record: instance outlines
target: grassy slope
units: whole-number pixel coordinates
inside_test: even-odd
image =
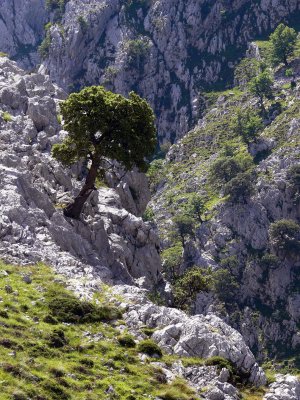
[[[182,382],[178,382],[173,385],[166,385],[160,381],[159,371],[148,362],[141,362],[137,348],[127,348],[120,345],[116,337],[121,333],[115,328],[123,321],[101,322],[76,324],[66,323],[47,323],[42,320],[49,315],[49,306],[53,293],[70,296],[61,277],[55,276],[48,267],[41,264],[36,266],[20,267],[0,264],[0,376],[1,400],[44,399],[80,399],[84,400],[103,399],[137,399],[154,398],[157,393],[165,393],[177,386],[178,400],[190,399],[192,391]],[[50,340],[54,330],[63,330],[67,343],[59,348],[53,347]],[[32,283],[28,284],[23,281],[23,274],[32,276]],[[111,307],[105,300],[104,296],[100,296],[102,304]],[[7,293],[8,285],[13,289],[12,293]],[[165,356],[165,362],[175,361]]]

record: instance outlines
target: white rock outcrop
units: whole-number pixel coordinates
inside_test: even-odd
[[[276,376],[276,382],[270,385],[268,393],[264,396],[263,400],[300,400],[300,382],[299,377],[294,376],[290,375],[282,375],[280,374]]]
[[[58,102],[65,97],[65,93],[53,85],[49,77],[41,74],[27,74],[13,62],[2,56],[0,62],[0,205],[0,256],[10,262],[23,263],[43,261],[55,266],[58,271],[70,276],[74,275],[101,278],[107,281],[123,282],[133,284],[137,279],[140,284],[151,288],[160,278],[159,242],[153,227],[134,214],[140,215],[146,206],[147,180],[140,174],[130,173],[127,179],[118,183],[124,189],[102,188],[95,192],[90,198],[82,219],[77,222],[63,217],[62,208],[79,190],[81,183],[76,179],[81,170],[72,169],[77,173],[72,175],[71,171],[63,168],[52,158],[50,152],[52,144],[57,143],[64,134],[57,120]],[[125,191],[126,185],[135,191],[135,199],[126,196],[129,190]]]
[[[140,289],[123,286],[114,289],[117,293],[123,297],[124,301],[122,305],[126,307],[125,319],[128,326],[134,329],[145,325],[156,330],[151,338],[156,341],[160,347],[170,354],[176,354],[183,357],[191,357],[208,358],[214,356],[221,356],[231,361],[241,373],[245,374],[250,382],[258,386],[266,384],[265,374],[258,365],[252,353],[240,333],[232,328],[219,318],[213,314],[207,315],[188,316],[182,311],[176,309],[156,305],[150,302],[145,295]]]

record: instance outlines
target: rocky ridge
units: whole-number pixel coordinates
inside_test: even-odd
[[[181,273],[193,266],[212,268],[215,272],[225,267],[238,286],[234,295],[236,301],[230,304],[226,312],[214,294],[199,293],[193,308],[195,313],[216,313],[240,331],[248,344],[261,359],[265,358],[267,354],[277,354],[279,347],[287,343],[286,350],[297,356],[299,345],[299,315],[297,311],[299,307],[299,254],[284,254],[276,252],[270,240],[269,230],[272,222],[288,219],[299,223],[300,213],[297,191],[288,177],[288,171],[299,162],[299,86],[293,91],[281,87],[289,84],[289,80],[282,77],[282,72],[278,71],[276,77],[275,101],[282,102],[284,109],[269,120],[259,138],[247,148],[229,129],[230,119],[235,113],[238,107],[255,107],[255,99],[235,88],[215,96],[215,101],[197,127],[171,148],[163,165],[164,171],[155,182],[156,192],[152,201],[152,208],[163,239],[163,246],[167,248],[173,245],[170,238],[173,227],[172,219],[187,202],[192,193],[197,193],[207,199],[204,222],[196,227],[194,235],[190,235],[184,247]],[[229,201],[211,179],[211,169],[215,161],[226,153],[226,146],[232,146],[228,157],[254,158],[253,171],[251,177],[254,184],[254,193],[246,201]],[[263,255],[276,253],[278,263],[268,267],[261,262]],[[298,75],[298,61],[294,60],[291,65]]]
[[[92,196],[81,221],[68,220],[63,215],[61,207],[78,190],[84,169],[78,166],[68,171],[63,170],[51,156],[50,149],[64,134],[57,119],[58,102],[65,97],[65,93],[52,84],[47,76],[40,74],[27,74],[5,57],[0,57],[1,142],[1,239],[0,250],[1,258],[9,262],[20,264],[30,264],[42,261],[47,263],[69,279],[69,285],[81,296],[88,297],[104,283],[121,284],[114,289],[116,298],[122,297],[121,306],[127,309],[124,316],[127,326],[134,331],[143,324],[156,329],[154,338],[166,352],[170,352],[170,340],[178,343],[171,352],[184,356],[190,355],[205,357],[219,355],[227,357],[242,371],[249,374],[249,380],[255,385],[265,384],[264,372],[259,368],[252,353],[244,342],[242,336],[214,315],[188,318],[183,312],[154,305],[146,297],[147,291],[137,286],[150,288],[160,280],[160,260],[157,249],[158,239],[150,224],[128,212],[122,207],[133,208],[132,197],[126,197],[129,185],[143,182],[145,178],[134,173],[128,174],[126,180],[120,182],[117,188],[101,188]],[[227,399],[236,399],[236,389],[227,382],[226,371],[219,375],[214,368],[202,367],[194,370],[182,369],[182,377],[190,376],[191,384],[200,389],[204,386],[206,371],[212,371],[206,377],[214,376],[213,385],[205,398],[213,400],[215,391]],[[141,212],[146,203],[144,198],[134,206]],[[193,327],[193,338],[188,332],[188,327]],[[128,200],[122,205],[121,196]],[[123,190],[123,196],[117,195]]]
[[[153,1],[149,0],[127,1],[70,0],[65,2],[64,9],[55,8],[51,11],[46,9],[44,0],[5,0],[0,10],[0,50],[8,53],[26,66],[30,65],[34,66],[38,63],[37,48],[43,37],[42,28],[47,20],[52,22],[44,33],[42,70],[47,71],[52,79],[67,91],[94,84],[102,84],[111,89],[125,95],[131,90],[135,90],[150,102],[157,114],[160,141],[172,141],[181,137],[193,127],[201,116],[200,100],[202,88],[212,83],[227,81],[239,56],[243,53],[249,41],[270,31],[283,19],[295,19],[299,12],[299,2],[295,0],[279,0],[247,1],[243,0],[210,2],[206,0],[172,1]],[[37,16],[31,19],[32,12]]]

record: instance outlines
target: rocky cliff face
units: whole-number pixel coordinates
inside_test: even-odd
[[[205,203],[204,222],[196,224],[195,229],[186,239],[180,273],[195,265],[205,269],[210,268],[214,271],[226,269],[236,287],[229,288],[224,285],[221,290],[229,290],[230,298],[224,298],[224,292],[217,295],[223,304],[228,303],[225,311],[214,295],[203,292],[198,295],[194,307],[195,314],[216,312],[240,331],[252,349],[263,359],[269,354],[297,354],[299,347],[299,251],[278,249],[270,236],[270,228],[274,222],[289,220],[299,223],[300,217],[298,186],[290,179],[291,168],[299,164],[299,87],[293,91],[283,88],[289,82],[280,71],[276,74],[275,102],[282,102],[283,108],[265,118],[265,128],[255,142],[246,147],[234,133],[230,122],[239,108],[255,107],[255,99],[236,89],[216,96],[214,103],[196,128],[170,149],[166,160],[160,166],[158,179],[154,180],[156,191],[152,204],[165,249],[174,246],[172,236],[174,215],[183,212],[191,197],[196,193],[202,197]],[[221,160],[241,160],[243,164],[249,162],[251,173],[247,179],[247,187],[254,186],[251,195],[233,200],[224,191],[224,184],[220,185],[212,171],[217,162]],[[220,164],[216,172],[221,174],[225,164]],[[297,73],[298,60],[294,60],[292,65]]]
[[[57,270],[72,274],[82,274],[89,273],[109,281],[120,281],[132,284],[135,279],[143,278],[140,284],[150,287],[160,279],[160,260],[158,252],[158,239],[150,224],[145,224],[139,216],[147,205],[147,181],[144,175],[137,173],[130,173],[120,182],[115,176],[110,178],[116,189],[103,188],[95,192],[88,207],[86,217],[81,221],[66,220],[62,214],[61,207],[68,202],[80,187],[81,183],[75,180],[83,174],[79,168],[65,172],[52,158],[50,154],[51,145],[57,142],[63,133],[57,119],[58,100],[65,98],[64,92],[52,84],[48,76],[37,74],[27,74],[3,56],[0,60],[1,138],[1,256],[10,262],[25,263],[44,261],[56,266]],[[131,196],[134,191],[135,201]]]
[[[299,4],[298,0],[226,1],[191,0],[175,2],[171,0],[165,1],[152,1],[148,0],[126,1],[71,0],[66,2],[65,10],[53,7],[51,12],[46,10],[43,0],[5,1],[0,12],[0,49],[19,59],[25,65],[37,65],[36,48],[42,37],[42,27],[47,19],[53,22],[52,26],[48,26],[43,49],[43,70],[49,72],[51,78],[67,91],[88,85],[101,84],[115,91],[126,94],[131,90],[135,90],[149,101],[155,110],[158,118],[158,130],[161,141],[173,141],[187,132],[196,123],[200,116],[199,97],[203,86],[220,81],[226,82],[231,74],[233,66],[245,49],[249,41],[270,31],[280,20],[295,17],[299,11]],[[37,17],[32,19],[32,12]]]
[[[65,93],[52,83],[47,76],[35,73],[27,74],[6,57],[0,57],[0,97],[1,101],[0,122],[1,181],[0,200],[1,207],[0,230],[1,239],[0,246],[1,259],[16,264],[30,264],[44,261],[68,278],[69,285],[79,295],[88,297],[104,283],[115,284],[111,295],[123,310],[127,327],[139,341],[145,337],[139,333],[142,326],[157,330],[153,338],[166,352],[184,356],[207,358],[213,356],[227,357],[253,386],[258,386],[266,383],[266,377],[240,334],[214,315],[208,316],[189,317],[181,311],[155,305],[148,298],[148,291],[139,287],[151,288],[161,280],[161,265],[158,251],[159,241],[151,225],[135,215],[143,212],[147,202],[146,176],[134,172],[129,173],[124,180],[117,181],[118,170],[107,178],[113,188],[99,188],[87,204],[81,220],[75,221],[64,217],[61,207],[79,190],[85,169],[79,165],[70,170],[63,170],[51,156],[51,145],[58,142],[64,135],[57,118],[60,100],[65,98]],[[183,377],[200,393],[205,393],[205,399],[221,398],[229,400],[239,398],[238,390],[229,382],[230,375],[227,370],[208,366],[186,368],[179,362],[172,365],[162,364],[163,373],[170,382],[178,375]]]

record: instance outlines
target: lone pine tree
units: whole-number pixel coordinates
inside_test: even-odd
[[[80,192],[73,202],[64,209],[64,215],[75,219],[79,218],[84,205],[89,196],[95,189],[95,181],[101,169],[101,164],[104,159],[116,160],[121,163],[127,171],[135,167],[142,171],[146,171],[147,167],[146,158],[151,156],[155,149],[156,143],[156,134],[153,111],[147,102],[133,92],[129,93],[129,98],[107,91],[102,86],[90,86],[77,93],[73,93],[61,105],[61,112],[64,122],[64,129],[69,133],[62,143],[54,145],[52,151],[53,156],[65,166],[69,166],[80,159],[88,162],[89,168],[85,182]]]

